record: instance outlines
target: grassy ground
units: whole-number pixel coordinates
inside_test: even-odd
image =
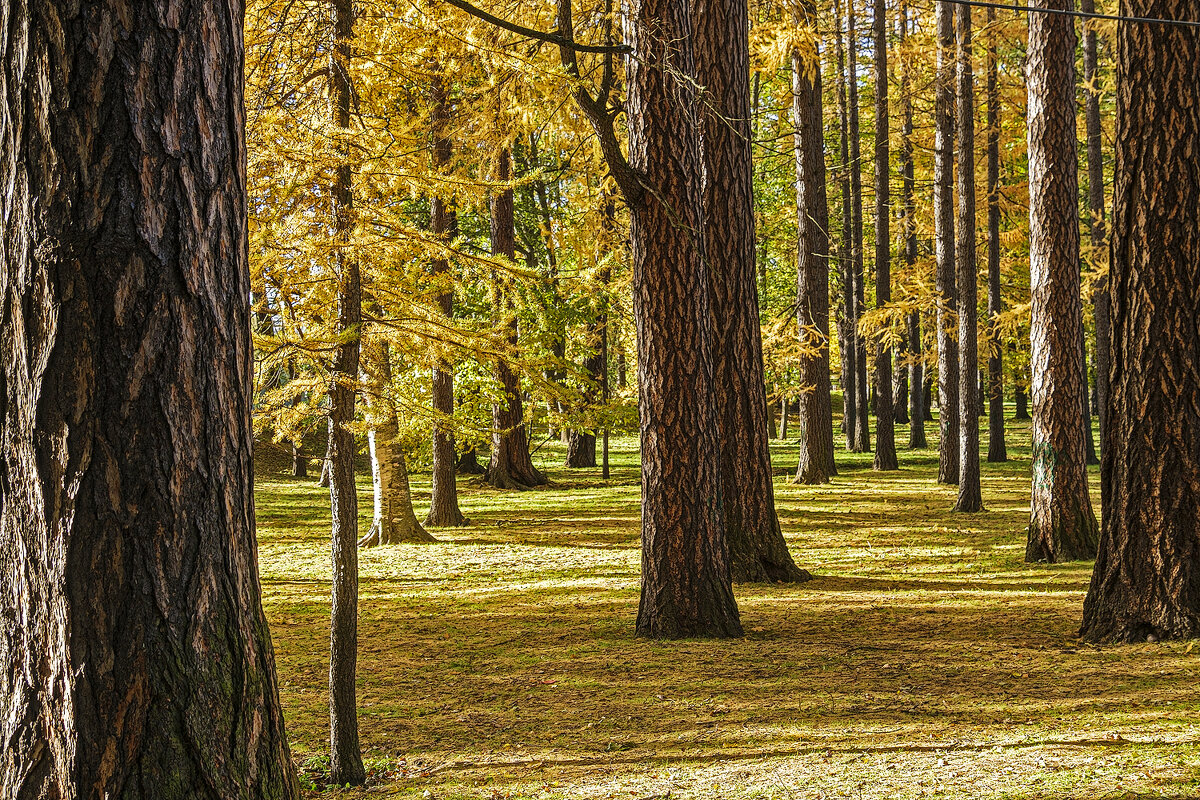
[[[633,639],[639,567],[636,441],[615,441],[613,478],[604,483],[596,470],[561,470],[562,451],[548,444],[536,456],[554,481],[548,490],[503,494],[460,480],[460,498],[472,528],[436,531],[441,543],[363,551],[359,684],[361,734],[372,783],[346,797],[486,798],[1156,798],[1200,796],[1197,677],[1200,651],[1179,643],[1094,648],[1074,639],[1091,565],[1027,565],[1023,561],[1029,473],[1028,427],[1012,424],[1008,465],[983,465],[984,514],[951,514],[955,489],[936,485],[936,452],[902,450],[900,472],[873,474],[869,457],[839,453],[840,476],[827,488],[792,487],[787,480],[797,460],[793,443],[775,448],[777,504],[796,562],[820,576],[804,586],[738,586],[746,638],[739,641],[657,643]],[[311,793],[319,790],[327,736],[328,497],[311,482],[261,473],[257,500],[264,602],[271,621],[291,743]],[[428,503],[428,476],[416,476],[417,507]],[[369,481],[360,488],[366,514]]]

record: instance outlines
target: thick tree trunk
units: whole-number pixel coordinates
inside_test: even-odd
[[[958,305],[955,251],[954,162],[955,97],[954,82],[955,71],[954,6],[947,0],[938,0],[935,13],[938,45],[937,54],[934,159],[934,218],[935,228],[937,312],[938,372],[940,440],[938,483],[955,484],[959,482],[959,360],[957,334],[953,321]]]
[[[852,215],[852,235],[851,246],[853,265],[854,295],[853,333],[855,344],[855,360],[856,372],[855,383],[856,439],[854,452],[871,452],[869,413],[871,409],[866,340],[858,331],[865,309],[864,238],[862,199],[862,163],[860,141],[856,18],[853,0],[847,0],[847,71],[850,155],[850,204]]]
[[[1093,259],[1102,264],[1108,254],[1106,244],[1104,182],[1097,44],[1097,35],[1094,27],[1085,23],[1083,27],[1083,65],[1088,186],[1089,228]],[[1096,345],[1095,352],[1095,388],[1100,425],[1100,436],[1102,447],[1105,439],[1106,416],[1111,356],[1111,330],[1112,326],[1108,293],[1108,279],[1106,275],[1097,281],[1093,295]],[[1081,0],[1081,10],[1086,13],[1094,12],[1094,0]]]
[[[503,390],[505,401],[493,404],[491,459],[483,480],[496,488],[522,490],[547,484],[547,477],[532,465],[523,413],[523,405],[519,377],[504,358],[498,358],[494,365],[494,378]],[[515,261],[514,198],[512,187],[507,187],[492,199],[491,240],[493,254]],[[515,351],[518,344],[518,331],[516,317],[509,314],[505,294],[497,282],[493,294],[494,314],[509,317],[500,323],[507,332],[508,346]],[[498,160],[497,179],[502,186],[511,179],[511,163],[509,150],[502,148]]]
[[[430,508],[424,521],[426,527],[461,527],[470,524],[459,508],[456,474],[456,451],[453,433],[448,421],[454,412],[453,367],[448,361],[441,361],[433,368],[431,394],[433,408],[437,416],[434,427],[432,450],[432,475]],[[433,154],[433,164],[436,170],[446,171],[451,157],[451,143],[448,132],[451,111],[448,87],[438,65],[434,65],[431,81]],[[435,240],[449,244],[457,235],[457,216],[441,197],[434,196],[431,201],[431,234]],[[443,256],[432,260],[431,271],[439,290],[435,300],[443,315],[452,318],[454,297],[450,261]]]
[[[1076,39],[1072,20],[1057,15],[1030,14],[1027,80],[1029,101],[1028,136],[1030,194],[1031,356],[1033,411],[1033,468],[1031,512],[1025,560],[1057,562],[1092,558],[1096,553],[1097,525],[1088,490],[1085,444],[1081,419],[1085,414],[1082,350],[1082,317],[1079,287],[1079,238],[1074,61]],[[1063,0],[1043,0],[1043,7],[1069,9],[1073,6]]]
[[[846,83],[844,42],[842,31],[842,14],[840,0],[834,0],[835,34],[835,48],[837,67],[837,91],[838,103],[840,164],[839,179],[842,202],[842,235],[837,252],[841,279],[841,317],[838,322],[839,348],[841,367],[841,384],[843,395],[843,415],[842,428],[845,435],[847,450],[855,452],[860,438],[858,432],[857,377],[857,335],[855,329],[855,312],[853,240],[853,214],[851,196],[849,141],[849,115]]]
[[[486,468],[479,464],[477,450],[473,445],[461,453],[458,458],[456,464],[456,473],[464,475],[482,475],[486,473]]]
[[[996,320],[1003,310],[1003,303],[1000,266],[1000,102],[995,24],[995,9],[989,8],[987,14],[989,37],[987,56],[987,91],[988,257],[988,295],[987,308],[989,333],[988,338],[988,443],[987,462],[992,463],[1007,462],[1003,397],[1003,360]]]
[[[300,478],[308,478],[308,457],[304,454],[303,443],[299,440],[291,440],[292,462],[292,471],[293,477]]]
[[[1087,640],[1127,642],[1200,636],[1200,542],[1195,533],[1200,513],[1200,330],[1195,299],[1200,295],[1200,183],[1200,39],[1194,30],[1164,25],[1121,24],[1117,30],[1116,154],[1112,260],[1108,292],[1114,326],[1112,359],[1102,456],[1103,529],[1093,576],[1084,607],[1081,635]],[[1194,3],[1178,0],[1124,0],[1122,14],[1194,19]]]
[[[891,300],[890,255],[890,167],[887,56],[886,0],[874,0],[875,142],[875,236],[876,308],[885,308]],[[881,335],[876,343],[875,376],[876,447],[873,468],[881,472],[898,469],[895,443],[892,374],[892,352]]]
[[[915,177],[913,131],[913,113],[908,56],[904,45],[908,34],[908,5],[903,0],[900,4],[899,36],[901,44],[900,85],[902,110],[901,154],[902,164],[902,202],[904,241],[904,262],[910,272],[917,259],[918,243],[915,219]],[[909,449],[923,449],[928,446],[924,424],[929,412],[926,402],[926,381],[919,312],[913,311],[907,317],[907,338],[909,394]]]
[[[724,524],[734,582],[796,581],[812,577],[795,567],[783,537],[775,510],[757,284],[750,115],[749,14],[746,0],[693,0],[691,16],[694,34],[696,77],[706,94],[700,121],[702,139],[704,239],[713,323],[713,382],[722,486],[738,489],[723,492]],[[824,292],[826,329],[828,316],[827,284]],[[825,398],[828,407],[828,372],[826,368]],[[827,423],[832,437],[832,423],[821,419],[822,431]]]
[[[408,470],[402,447],[398,440],[399,424],[395,406],[389,394],[392,378],[389,348],[386,342],[375,342],[369,348],[364,378],[367,389],[368,418],[371,424],[368,434],[373,483],[374,510],[372,525],[367,535],[358,543],[361,547],[416,542],[435,542],[435,538],[423,528],[414,511]]]
[[[1027,421],[1031,419],[1028,406],[1028,393],[1025,385],[1017,384],[1014,388],[1015,409],[1014,416],[1015,420]]]
[[[170,20],[166,3],[32,3],[6,2],[0,34],[0,212],[0,432],[0,587],[0,798],[298,798],[279,701],[270,633],[261,607],[253,504],[251,323],[247,255],[241,6],[221,0],[189,7]]]
[[[336,282],[337,330],[341,343],[335,348],[330,377],[330,398],[328,456],[330,464],[333,575],[331,607],[329,687],[330,730],[330,776],[333,783],[358,785],[366,781],[359,740],[356,698],[358,596],[358,502],[355,478],[356,444],[353,430],[360,363],[360,335],[362,324],[362,286],[358,260],[341,248],[337,250],[333,265]],[[352,0],[333,0],[334,20],[334,41],[330,60],[331,92],[335,127],[349,130],[352,89],[350,70],[354,17]],[[347,152],[335,173],[333,192],[336,235],[341,242],[349,241],[353,227],[353,180]]]
[[[957,128],[959,165],[957,174],[958,214],[956,222],[956,283],[959,317],[959,493],[955,510],[961,512],[982,511],[979,450],[979,423],[980,397],[977,331],[977,272],[975,239],[976,215],[974,141],[974,93],[971,14],[971,6],[958,5],[956,11],[958,59],[958,109]]]
[[[797,48],[792,53],[793,116],[795,125],[796,189],[798,217],[797,320],[804,349],[800,361],[800,380],[803,387],[799,400],[801,430],[799,460],[794,482],[805,484],[826,484],[835,473],[829,353],[828,210],[825,169],[821,81],[819,56],[815,49],[807,57]],[[806,2],[796,16],[796,24],[805,26],[816,36],[817,17],[814,5]]]

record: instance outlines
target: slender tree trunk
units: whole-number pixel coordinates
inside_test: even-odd
[[[947,0],[938,0],[936,7],[937,55],[934,162],[934,208],[936,263],[936,287],[939,298],[937,310],[938,374],[940,438],[938,482],[955,485],[959,480],[959,359],[957,335],[953,322],[958,306],[955,248],[954,171],[955,94],[954,87],[954,6]]]
[[[1096,553],[1097,525],[1088,490],[1085,444],[1080,420],[1085,416],[1082,368],[1082,316],[1079,286],[1079,236],[1074,76],[1075,30],[1070,18],[1047,14],[1030,14],[1027,71],[1029,100],[1028,135],[1030,192],[1031,354],[1033,409],[1033,470],[1031,512],[1025,560],[1056,562],[1092,558]],[[1045,8],[1071,9],[1073,5],[1063,0],[1042,0]]]
[[[588,380],[583,392],[583,400],[586,407],[595,407],[597,390],[602,380],[604,354],[601,341],[603,320],[598,318],[587,326],[587,345],[594,348],[593,352],[584,359],[583,370]],[[593,468],[597,466],[596,453],[597,438],[594,432],[582,429],[570,430],[565,465],[569,468]]]
[[[437,541],[421,525],[413,508],[409,476],[405,456],[399,440],[399,423],[394,402],[390,395],[392,380],[391,356],[387,342],[378,341],[368,346],[364,375],[369,423],[368,440],[372,470],[374,506],[372,525],[367,535],[359,542],[360,546],[386,545],[407,542],[430,542]]]
[[[334,266],[337,283],[337,329],[341,343],[336,347],[331,371],[329,451],[333,570],[331,613],[329,682],[330,723],[330,775],[333,783],[357,785],[366,781],[358,734],[356,695],[358,598],[358,505],[355,472],[356,443],[353,429],[359,373],[362,289],[358,260],[340,248],[335,255]],[[333,0],[335,21],[333,54],[330,62],[332,102],[336,127],[349,130],[352,88],[349,67],[352,49],[354,14],[352,0]],[[340,242],[349,242],[353,226],[353,200],[352,171],[345,152],[336,171],[333,191],[336,233]]]
[[[1015,407],[1014,420],[1029,421],[1031,418],[1028,407],[1028,395],[1026,387],[1021,384],[1017,384],[1014,389],[1015,403]]]
[[[1081,420],[1083,428],[1085,460],[1086,465],[1095,465],[1099,464],[1091,422],[1091,409],[1088,400],[1088,377],[1086,347],[1086,330],[1081,327],[1079,344],[1081,365],[1081,379],[1080,383],[1082,410]]]
[[[911,271],[918,257],[918,243],[915,219],[915,178],[913,132],[913,111],[908,57],[904,47],[908,32],[908,4],[903,0],[900,4],[899,36],[901,44],[900,81],[902,112],[901,156],[902,160],[902,200],[904,243],[904,260],[907,271]],[[926,404],[924,357],[920,328],[920,314],[914,310],[907,317],[907,336],[909,395],[909,449],[923,449],[928,446],[924,424],[929,410]]]
[[[994,463],[1007,461],[1003,399],[1003,370],[1002,353],[996,319],[1003,310],[1003,303],[1000,266],[1000,103],[995,24],[995,9],[989,8],[987,14],[989,33],[987,57],[987,90],[988,252],[988,411],[989,424],[987,462]]]
[[[890,167],[887,56],[886,0],[874,0],[874,14],[875,128],[875,242],[876,308],[885,308],[891,301],[890,253]],[[898,469],[895,443],[892,374],[892,352],[881,335],[876,343],[875,376],[876,445],[874,467],[879,472]]]
[[[324,488],[328,488],[331,480],[331,465],[328,448],[328,433],[327,436],[327,444],[326,453],[322,461],[322,468],[318,480],[318,485]]]
[[[798,222],[797,320],[804,349],[800,362],[802,391],[799,400],[801,431],[799,458],[795,482],[805,484],[826,484],[835,473],[829,353],[828,206],[826,190],[821,81],[819,55],[815,50],[807,55],[795,48],[792,53],[793,112],[796,131],[795,143]],[[816,38],[817,19],[815,5],[806,2],[799,8],[795,23],[807,27]],[[786,421],[786,395],[783,407]]]
[[[453,366],[443,359],[434,366],[432,377],[432,404],[437,417],[434,428],[432,451],[432,478],[430,507],[423,524],[432,527],[463,527],[469,523],[460,510],[457,492],[455,442],[449,421],[454,411]],[[450,107],[449,88],[439,65],[433,64],[431,81],[433,156],[434,170],[446,171],[451,157],[451,142],[449,137]],[[436,241],[449,244],[457,234],[457,217],[441,196],[431,198],[431,234]],[[431,271],[439,290],[435,300],[446,319],[452,317],[454,297],[450,261],[440,256],[432,260]]]
[[[1200,636],[1200,543],[1195,534],[1200,512],[1200,340],[1196,301],[1200,291],[1200,176],[1195,155],[1200,151],[1200,39],[1193,30],[1163,25],[1121,24],[1117,30],[1116,138],[1112,257],[1108,293],[1114,327],[1102,456],[1103,529],[1092,580],[1084,606],[1081,634],[1087,640],[1129,642]],[[1124,0],[1122,14],[1194,20],[1195,4],[1181,0]]]
[[[838,323],[841,382],[843,394],[843,419],[842,426],[848,451],[857,451],[860,438],[858,433],[857,376],[857,335],[855,331],[855,312],[853,240],[853,208],[851,198],[849,139],[849,114],[846,83],[845,58],[840,0],[834,0],[835,32],[835,48],[837,67],[837,89],[839,121],[840,181],[842,204],[842,237],[837,251],[841,277],[842,291],[840,309],[842,316]]]
[[[789,400],[786,394],[782,394],[780,401],[780,416],[778,432],[778,439],[782,441],[788,439],[788,428],[790,408],[789,405]]]
[[[847,54],[849,130],[851,165],[852,257],[853,261],[854,297],[853,332],[855,348],[856,431],[858,438],[853,449],[857,452],[871,452],[869,415],[870,407],[866,341],[858,330],[865,308],[864,247],[862,197],[862,163],[860,143],[858,80],[857,73],[857,36],[854,0],[847,0],[848,48]]]
[[[504,358],[497,358],[494,367],[494,377],[503,390],[505,401],[493,404],[493,421],[491,459],[484,480],[489,484],[500,489],[524,489],[547,484],[547,477],[532,465],[523,413],[523,405],[519,377]],[[492,201],[491,238],[493,254],[515,261],[514,196],[511,186],[502,190]],[[502,319],[500,323],[507,332],[508,345],[514,352],[518,344],[517,319],[509,313],[505,294],[496,281],[493,301],[495,312]],[[511,180],[511,155],[505,147],[499,154],[497,179],[502,186]]]
[[[1104,170],[1103,166],[1097,43],[1096,29],[1086,22],[1083,26],[1083,63],[1088,188],[1089,228],[1093,258],[1099,262],[1107,256],[1105,221]],[[1095,389],[1100,421],[1100,435],[1102,446],[1105,438],[1107,399],[1109,391],[1109,374],[1111,359],[1111,330],[1112,326],[1108,293],[1108,279],[1106,275],[1097,281],[1093,295],[1096,344],[1095,355]],[[1081,0],[1081,10],[1086,13],[1094,13],[1094,0]]]
[[[692,0],[692,17],[697,81],[705,88],[701,117],[703,181],[704,241],[713,323],[713,386],[721,469],[721,485],[738,490],[723,492],[724,524],[734,582],[798,581],[812,577],[795,566],[783,537],[775,510],[757,284],[750,115],[749,14],[746,0]],[[828,293],[827,283],[824,290],[826,329]],[[827,368],[825,398],[829,394]]]
[[[32,3],[6,2],[0,32],[0,181],[0,309],[0,588],[0,798],[298,798],[278,694],[270,633],[261,606],[253,506],[252,366],[247,247],[241,6],[216,0],[171,19],[165,3]]]

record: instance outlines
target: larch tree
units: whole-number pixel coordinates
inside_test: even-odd
[[[998,327],[998,319],[1004,308],[1001,279],[1000,202],[1000,97],[995,22],[995,9],[989,8],[987,13],[988,33],[986,93],[987,97],[987,142],[988,286],[987,304],[988,388],[988,441],[987,462],[995,463],[1008,461],[1005,437],[1002,349]]]
[[[1111,268],[1107,292],[1112,311],[1112,356],[1101,474],[1104,503],[1103,525],[1093,576],[1084,605],[1081,635],[1087,640],[1128,642],[1200,636],[1200,543],[1195,532],[1200,513],[1200,335],[1196,299],[1200,294],[1200,99],[1200,35],[1182,26],[1122,23],[1117,28],[1116,146]],[[1124,0],[1121,14],[1194,20],[1195,4],[1182,0]]]
[[[918,258],[918,241],[915,214],[915,198],[916,186],[914,156],[914,126],[909,57],[906,46],[909,24],[907,0],[900,0],[898,28],[900,51],[900,99],[902,108],[901,149],[903,236],[904,266],[911,272]],[[909,397],[909,449],[923,449],[928,446],[924,423],[927,415],[924,387],[926,379],[921,328],[921,312],[915,309],[906,315],[907,354],[910,390]]]
[[[796,484],[824,484],[835,474],[829,348],[829,217],[825,165],[822,97],[816,9],[813,3],[805,2],[794,11],[796,25],[805,31],[805,40],[794,44],[791,51],[792,109],[795,128],[796,197],[798,225],[797,247],[797,321],[801,339],[799,413],[802,422]]]
[[[1092,558],[1096,553],[1097,525],[1088,490],[1085,444],[1081,422],[1084,411],[1079,245],[1078,193],[1074,65],[1076,38],[1071,18],[1047,13],[1031,13],[1029,19],[1029,42],[1027,54],[1029,183],[1030,189],[1031,346],[1033,419],[1032,499],[1025,560],[1055,562]],[[1038,7],[1070,10],[1071,4],[1060,0]]]
[[[1103,148],[1101,123],[1097,33],[1090,21],[1083,24],[1083,46],[1082,50],[1088,195],[1087,200],[1090,247],[1090,261],[1104,273],[1108,255],[1106,238]],[[1111,319],[1107,288],[1107,276],[1102,274],[1095,284],[1095,289],[1092,295],[1095,333],[1095,379],[1100,427],[1100,440],[1104,442],[1111,348]],[[1085,13],[1095,13],[1094,0],[1081,0],[1080,9]]]
[[[251,422],[252,396],[241,5],[222,1],[179,7],[164,3],[32,3],[8,2],[0,38],[0,180],[4,180],[0,330],[0,429],[3,433],[0,489],[0,617],[0,790],[4,798],[297,798],[256,565]]]
[[[852,224],[850,250],[853,269],[854,292],[853,319],[856,375],[855,380],[855,412],[857,417],[854,429],[858,437],[852,449],[856,452],[871,452],[869,415],[870,407],[866,341],[859,329],[866,307],[865,295],[862,169],[857,61],[858,51],[855,0],[846,0],[847,14],[847,70],[850,161],[850,204]]]
[[[875,134],[875,287],[877,308],[885,309],[891,300],[890,245],[890,159],[889,136],[887,29],[885,0],[874,0],[873,30],[874,34]],[[886,335],[881,333],[876,344],[875,376],[876,445],[873,468],[882,471],[898,469],[895,442],[892,376],[892,352],[886,341]]]
[[[978,357],[975,169],[974,148],[974,92],[971,7],[960,3],[956,8],[957,74],[957,136],[958,146],[956,242],[955,246],[956,286],[958,303],[959,409],[959,492],[955,510],[961,512],[982,511],[979,447],[979,414],[980,404]]]
[[[842,27],[843,17],[839,0],[834,0],[836,77],[836,87],[838,106],[840,167],[838,171],[842,206],[842,231],[837,253],[841,284],[841,318],[839,322],[839,350],[841,366],[841,386],[843,394],[843,426],[848,451],[859,451],[857,374],[858,337],[855,313],[855,279],[853,249],[853,214],[851,198],[851,167],[849,145],[849,114],[846,82],[844,37]]]
[[[955,485],[959,480],[959,359],[956,321],[958,301],[955,249],[954,164],[955,104],[955,33],[953,5],[947,0],[938,0],[935,12],[935,25],[937,41],[933,204],[934,208],[937,308],[938,383],[940,436],[938,482]]]

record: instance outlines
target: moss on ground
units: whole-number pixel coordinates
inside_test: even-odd
[[[1199,652],[1186,643],[1096,647],[1075,639],[1091,564],[1031,565],[1023,563],[1029,487],[1028,427],[1010,423],[1009,464],[982,464],[985,513],[953,514],[955,488],[936,485],[936,450],[900,451],[900,472],[873,473],[869,455],[838,454],[841,475],[828,487],[798,487],[787,482],[797,460],[794,443],[773,450],[780,518],[797,564],[820,576],[807,584],[736,587],[747,636],[741,641],[657,643],[633,639],[639,568],[639,491],[634,438],[615,440],[613,478],[605,483],[595,470],[562,470],[562,451],[545,445],[534,460],[554,481],[547,489],[520,493],[491,491],[472,479],[460,480],[460,499],[472,528],[436,531],[440,544],[387,546],[362,551],[359,683],[361,736],[372,779],[367,789],[323,791],[344,797],[527,798],[1156,798],[1200,796]],[[329,563],[327,489],[263,471],[257,495],[261,570],[292,748],[314,796],[319,793],[326,744]],[[415,476],[418,512],[428,503],[428,476]],[[360,486],[364,520],[369,520],[369,479]]]

